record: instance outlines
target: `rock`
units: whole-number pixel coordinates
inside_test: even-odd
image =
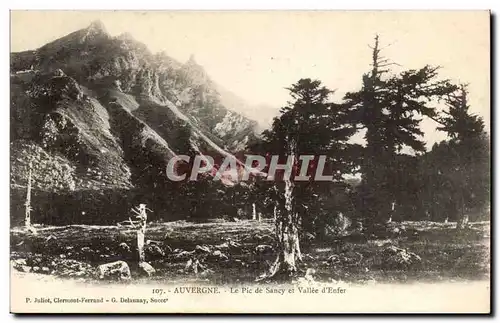
[[[98,266],[98,274],[100,279],[104,279],[117,278],[122,280],[126,280],[131,279],[131,275],[129,265],[124,261],[117,261],[111,263],[105,264]]]
[[[177,259],[181,260],[191,258],[194,253],[194,251],[192,251],[190,252],[185,250],[173,255],[175,259]]]
[[[362,254],[358,252],[354,251],[345,251],[341,256],[341,260],[344,264],[357,266],[358,265],[362,262],[363,258],[364,258]]]
[[[141,274],[148,275],[146,276],[151,277],[156,271],[149,263],[145,262],[140,262],[138,266],[140,270]]]
[[[210,253],[211,251],[209,247],[207,246],[202,246],[198,245],[195,247],[195,251],[197,252],[204,253]]]
[[[23,266],[27,265],[27,263],[26,259],[21,258],[19,259],[13,260],[11,261],[14,266]]]
[[[228,256],[223,253],[219,250],[215,250],[212,254],[212,256],[216,258],[216,259],[221,261],[225,261],[229,260]]]
[[[317,237],[313,234],[309,232],[306,232],[304,236],[306,240],[310,241],[314,241],[316,238]]]
[[[198,260],[189,259],[186,263],[184,271],[188,272],[192,270],[196,273],[197,273],[197,266]]]
[[[361,253],[353,251],[346,251],[346,252],[339,254],[334,254],[330,256],[327,260],[327,264],[329,264],[335,266],[339,264],[341,264],[341,266],[358,266],[361,262],[363,260],[363,256]]]
[[[329,259],[328,257],[327,262],[334,265],[340,263],[340,259],[339,255],[334,254],[334,255],[329,256]]]
[[[394,234],[399,235],[401,232],[400,228],[394,227],[395,228],[391,228],[390,231],[393,235]]]
[[[171,254],[173,252],[171,247],[168,245],[164,245],[163,248],[165,253],[167,254]]]
[[[53,73],[53,75],[57,77],[61,77],[65,76],[64,72],[60,69],[56,69]]]
[[[42,267],[41,270],[43,273],[49,273],[50,271],[51,270],[47,267]]]
[[[255,251],[258,253],[269,253],[274,251],[273,247],[269,245],[259,245],[255,247]]]
[[[21,272],[25,272],[26,273],[31,271],[31,267],[27,265],[26,259],[15,259],[17,260],[12,260],[11,263],[13,268]]]
[[[198,274],[199,271],[202,271],[207,269],[206,266],[202,265],[198,259],[192,258],[193,259],[189,259],[186,263],[184,271],[187,273],[192,272],[196,274]]]
[[[22,272],[23,272],[27,273],[31,271],[31,267],[27,266],[19,266],[21,267],[17,267],[16,269]]]
[[[237,249],[241,248],[241,244],[237,242],[230,240],[232,239],[227,239],[227,241],[221,244],[217,245],[214,246],[215,249],[225,250],[227,251],[231,249]]]
[[[165,252],[157,245],[155,244],[151,244],[146,246],[145,251],[146,256],[150,259],[156,259],[161,258],[165,256]]]
[[[125,242],[121,242],[123,243],[120,243],[118,248],[119,248],[120,253],[125,254],[131,253],[131,249]]]
[[[48,242],[52,240],[57,240],[57,238],[55,236],[51,235],[46,238],[46,242]]]
[[[69,259],[65,259],[63,260],[59,260],[59,264],[55,268],[55,274],[62,276],[69,277],[80,277],[85,276],[90,277],[94,276],[94,271],[91,265],[86,263],[75,260]]]
[[[306,284],[306,285],[314,283],[314,281],[315,281],[313,276],[316,272],[314,269],[310,268],[308,268],[304,277],[299,277],[296,282],[301,285]]]
[[[421,258],[416,254],[405,249],[399,248],[392,245],[385,248],[382,252],[382,257],[381,262],[384,267],[391,268],[406,268],[413,265],[421,263]]]
[[[314,281],[313,275],[316,273],[316,270],[312,268],[308,268],[306,271],[306,273],[304,277],[307,281]]]
[[[207,269],[203,270],[200,274],[201,277],[206,277],[214,273],[214,271],[210,269]]]

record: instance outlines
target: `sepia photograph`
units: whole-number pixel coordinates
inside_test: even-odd
[[[10,229],[10,312],[17,313],[216,313],[237,314],[274,313],[387,313],[491,314],[491,188],[490,11],[478,11],[59,11],[11,10],[10,15]]]

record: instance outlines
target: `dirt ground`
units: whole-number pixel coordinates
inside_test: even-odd
[[[134,229],[124,226],[90,226],[86,225],[52,226],[35,225],[36,233],[30,233],[21,228],[11,228],[11,263],[14,270],[83,281],[97,281],[95,268],[99,265],[123,259],[130,266],[132,282],[143,280],[174,283],[224,284],[252,282],[267,269],[275,257],[275,249],[272,223],[252,221],[226,222],[221,220],[208,223],[192,223],[181,221],[162,223],[149,223],[146,235],[146,261],[157,270],[151,277],[144,277],[137,266],[137,254]],[[470,228],[460,231],[454,229],[455,223],[415,222],[394,223],[388,230],[364,235],[354,234],[343,237],[333,237],[320,241],[312,239],[301,244],[303,258],[297,278],[305,275],[306,269],[314,269],[313,280],[328,282],[370,283],[383,282],[443,281],[482,280],[490,278],[490,222],[472,223]],[[192,265],[198,261],[200,265],[195,271]]]

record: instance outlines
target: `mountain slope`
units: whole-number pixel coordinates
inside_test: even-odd
[[[164,53],[152,54],[145,46],[126,34],[115,37],[110,36],[101,23],[95,22],[86,28],[72,33],[34,50],[11,54],[11,187],[14,201],[21,201],[25,190],[29,166],[32,164],[34,192],[47,192],[67,196],[79,191],[143,190],[142,195],[149,196],[148,190],[158,189],[159,178],[165,178],[165,167],[170,158],[178,154],[209,154],[217,160],[221,156],[234,158],[233,152],[244,150],[246,143],[254,137],[256,123],[222,105],[217,88],[201,66],[192,58],[185,64],[179,63]],[[21,213],[22,205],[14,206]]]
[[[111,37],[100,22],[95,22],[85,29],[77,31],[43,46],[36,50],[11,55],[11,70],[16,71],[32,69],[45,71],[62,70],[81,84],[90,87],[111,88],[123,93],[130,94],[139,99],[153,102],[159,105],[168,105],[177,107],[199,127],[217,137],[221,137],[228,149],[236,150],[243,146],[234,143],[234,139],[253,135],[256,123],[227,109],[222,103],[217,87],[211,80],[202,67],[191,57],[184,65],[162,53],[154,55],[142,44],[125,34],[117,37]],[[237,126],[233,121],[238,116]]]

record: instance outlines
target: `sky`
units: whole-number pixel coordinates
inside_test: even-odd
[[[440,77],[469,84],[471,111],[483,117],[489,131],[490,115],[490,39],[489,12],[485,11],[269,11],[237,12],[152,11],[148,12],[126,11],[11,11],[11,52],[36,48],[76,30],[87,27],[93,20],[101,20],[110,34],[115,35],[127,32],[139,41],[145,43],[152,52],[164,51],[172,57],[184,63],[193,53],[197,62],[204,67],[213,80],[251,104],[264,104],[277,108],[286,104],[289,98],[286,87],[305,77],[321,80],[327,87],[336,90],[333,100],[340,100],[345,92],[360,89],[362,74],[369,70],[371,48],[375,34],[379,34],[383,50],[382,55],[401,66],[394,69],[419,69],[427,64],[441,66]],[[436,125],[432,120],[423,120],[422,127],[425,133],[424,139],[429,143],[444,139],[446,134],[434,130]],[[256,114],[256,118],[267,119],[278,111],[271,109]]]

